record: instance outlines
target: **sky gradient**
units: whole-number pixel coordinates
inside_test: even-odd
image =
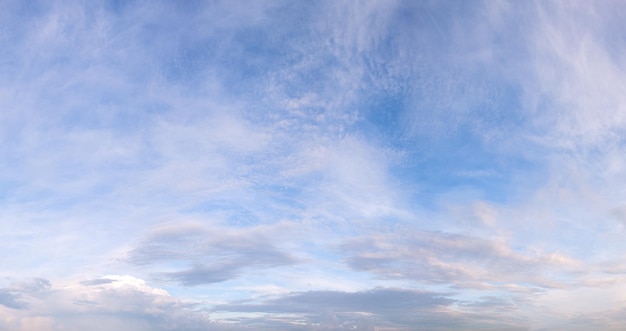
[[[626,8],[618,1],[405,1],[383,0],[329,1],[32,1],[0,0],[0,331],[147,330],[621,330],[626,322]]]

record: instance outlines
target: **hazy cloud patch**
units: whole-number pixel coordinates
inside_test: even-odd
[[[558,253],[542,254],[535,252],[518,252],[509,247],[505,240],[492,240],[474,236],[440,232],[416,231],[404,231],[404,232],[353,239],[340,246],[347,257],[345,261],[353,269],[371,272],[385,278],[404,278],[426,283],[443,283],[458,284],[480,281],[492,281],[514,283],[523,282],[546,287],[560,286],[551,276],[556,272],[577,272],[578,262]]]
[[[245,228],[207,227],[199,225],[182,225],[180,226],[169,226],[156,231],[129,253],[128,262],[138,265],[154,265],[174,262],[190,264],[191,268],[179,271],[158,273],[160,275],[185,285],[194,285],[215,283],[235,278],[250,268],[260,269],[291,265],[299,262],[296,257],[277,247],[274,239],[265,235],[262,228]]]

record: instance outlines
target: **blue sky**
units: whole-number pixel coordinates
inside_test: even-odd
[[[96,330],[619,330],[626,320],[626,203],[626,141],[626,10],[614,1],[182,1],[0,1],[0,330]]]

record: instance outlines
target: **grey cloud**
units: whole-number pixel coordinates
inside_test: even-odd
[[[196,285],[220,282],[237,277],[251,267],[256,269],[282,266],[296,263],[297,259],[289,254],[282,251],[272,243],[272,240],[257,228],[236,229],[232,228],[211,228],[200,226],[181,225],[162,229],[154,233],[129,254],[129,262],[138,265],[155,265],[172,261],[185,262],[191,265],[189,269],[172,272],[166,272],[158,274],[168,279],[177,281],[185,285]]]
[[[31,297],[37,296],[51,288],[51,284],[48,280],[40,278],[33,278],[31,279],[15,282],[8,288],[4,288],[0,289],[0,304],[9,308],[20,310],[28,309],[30,306],[27,300]]]
[[[22,292],[31,293],[43,292],[51,288],[51,284],[49,280],[41,278],[33,278],[33,279],[26,281],[16,283],[12,285],[12,289]]]
[[[453,305],[459,303],[448,294],[392,288],[376,288],[367,291],[355,292],[323,291],[297,292],[259,302],[248,301],[214,306],[213,311],[225,312],[264,313],[264,318],[241,318],[237,320],[241,325],[252,326],[256,329],[323,330],[340,330],[344,329],[371,330],[382,328],[390,328],[396,330],[448,330],[473,328],[487,330],[527,330],[523,321],[510,320],[507,316],[486,314],[479,316],[473,313],[468,314],[450,309]],[[288,314],[289,319],[283,318],[284,314]]]
[[[81,285],[88,286],[94,286],[101,285],[110,284],[115,282],[115,280],[109,279],[94,279],[92,280],[88,280],[80,282]]]
[[[455,301],[441,294],[398,289],[378,288],[372,290],[352,293],[335,291],[318,291],[291,293],[282,297],[267,300],[259,303],[243,302],[215,306],[212,310],[219,311],[276,314],[293,314],[298,317],[293,317],[288,321],[276,319],[272,316],[264,319],[248,320],[240,320],[240,324],[247,325],[251,323],[258,328],[268,328],[281,326],[290,329],[299,329],[294,321],[305,320],[308,326],[301,329],[310,329],[315,326],[322,330],[349,328],[353,329],[360,324],[363,329],[373,329],[373,325],[402,326],[406,327],[415,322],[424,323],[429,315],[441,317],[437,309],[448,306]]]
[[[210,266],[197,265],[189,269],[180,272],[164,273],[163,274],[166,278],[180,282],[184,285],[189,286],[211,283],[215,283],[225,281],[237,277],[237,276],[242,268],[242,265],[235,263],[228,263],[230,264],[225,264]]]
[[[20,296],[6,289],[0,289],[0,304],[9,308],[16,309],[20,310],[28,308],[28,304],[26,302],[22,301]]]
[[[222,282],[237,277],[248,268],[267,268],[290,264],[295,260],[281,253],[261,250],[260,252],[255,252],[251,251],[244,253],[238,252],[232,256],[217,259],[208,263],[197,263],[190,268],[182,271],[169,273],[162,273],[165,277],[179,282],[185,285],[190,286],[211,283]]]
[[[499,296],[485,296],[476,301],[464,302],[457,303],[466,311],[473,311],[477,313],[482,313],[486,315],[492,314],[513,313],[511,315],[515,316],[520,306],[521,301],[525,301],[516,297],[509,297],[501,295]]]
[[[222,311],[289,313],[307,313],[331,310],[342,312],[390,312],[398,309],[434,307],[449,305],[455,301],[440,294],[397,289],[378,288],[373,290],[351,293],[332,291],[317,291],[293,293],[277,299],[269,300],[261,304],[242,304],[220,305],[213,310]]]

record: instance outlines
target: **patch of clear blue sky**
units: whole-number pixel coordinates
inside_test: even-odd
[[[544,166],[524,153],[518,153],[502,146],[508,142],[497,140],[507,139],[522,131],[527,126],[521,113],[520,90],[495,79],[484,84],[492,96],[487,103],[467,104],[463,112],[466,118],[454,124],[456,114],[436,104],[429,105],[420,102],[420,98],[430,98],[424,94],[432,91],[424,90],[413,93],[393,93],[387,90],[370,96],[363,101],[362,107],[364,114],[358,125],[360,132],[370,140],[380,144],[384,147],[404,152],[404,156],[400,162],[395,165],[391,172],[400,178],[406,184],[417,188],[418,199],[428,205],[440,194],[456,189],[467,188],[480,192],[480,198],[495,202],[503,203],[509,201],[517,193],[513,185],[518,184],[514,181],[521,173],[534,174]],[[438,122],[445,121],[452,116],[451,123],[442,125]],[[497,127],[499,132],[488,132]],[[410,89],[401,87],[401,91]],[[437,131],[442,127],[446,131]],[[530,144],[525,146],[532,148]]]
[[[259,85],[265,85],[268,75],[287,66],[302,55],[294,52],[294,45],[309,36],[310,10],[313,4],[293,3],[293,4],[270,9],[265,18],[256,23],[246,24],[233,28],[216,29],[209,32],[200,27],[196,31],[192,25],[189,31],[180,31],[176,43],[172,48],[171,56],[163,58],[162,67],[166,78],[172,82],[190,86],[199,81],[206,79],[208,74],[219,78],[222,84],[233,94],[243,94],[248,97],[259,91]],[[221,8],[214,8],[218,16]],[[311,77],[310,83],[317,81]]]

